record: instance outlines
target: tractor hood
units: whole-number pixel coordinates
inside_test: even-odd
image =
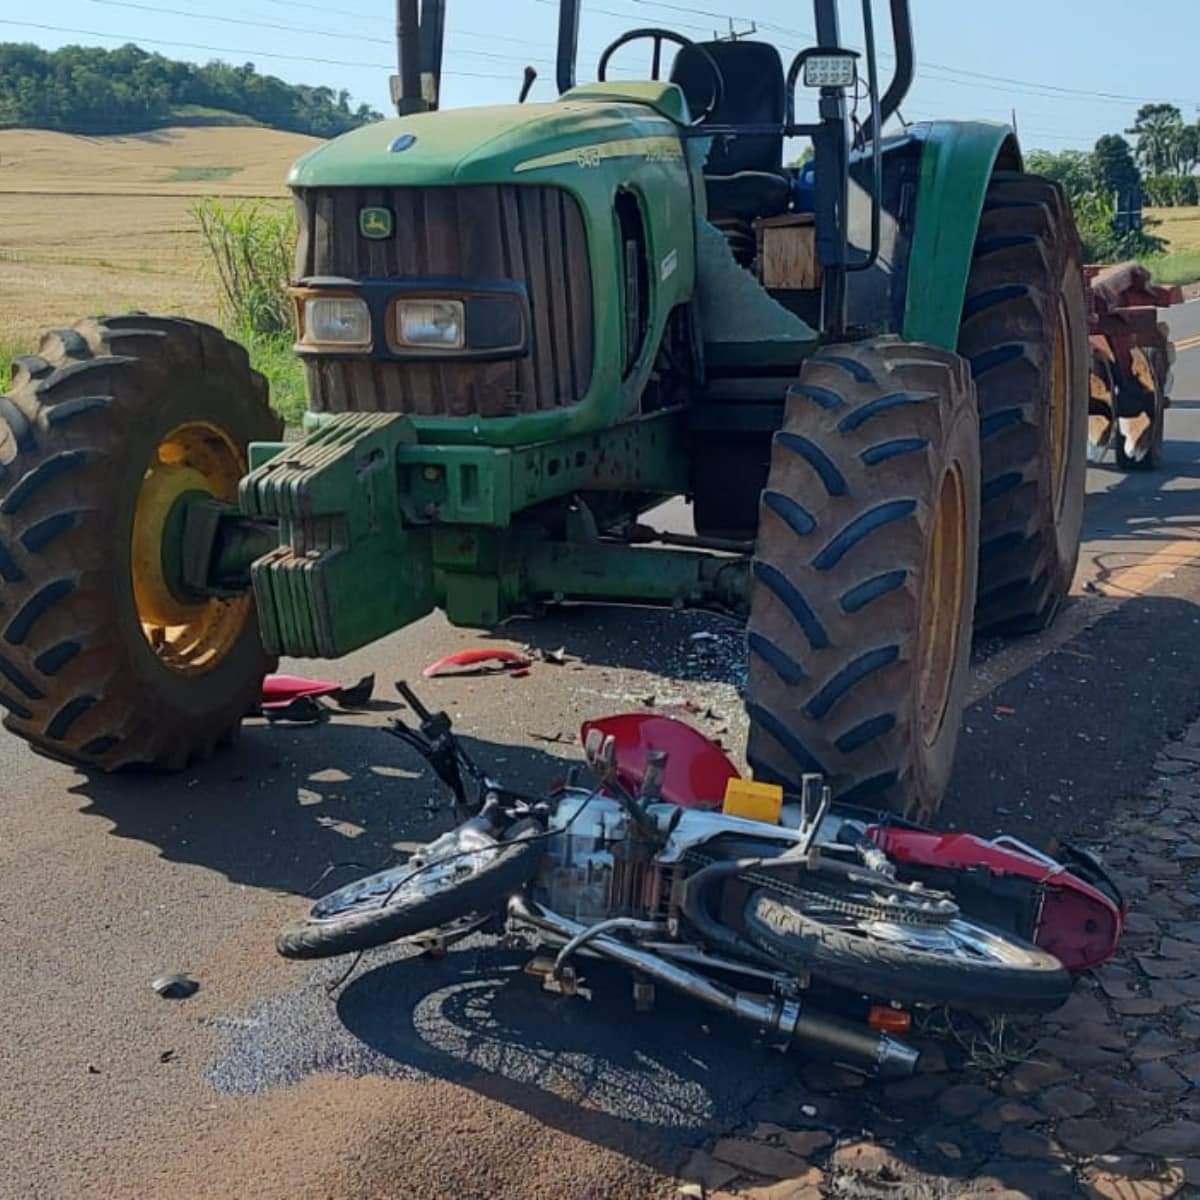
[[[680,127],[668,118],[665,97],[638,94],[634,89],[592,85],[555,102],[443,110],[377,122],[336,138],[296,161],[289,175],[289,187],[302,189],[312,187],[419,186],[501,182],[544,167],[590,165],[580,154],[588,149],[628,139],[669,139],[678,154]]]

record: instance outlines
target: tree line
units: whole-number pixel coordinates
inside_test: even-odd
[[[1118,192],[1139,186],[1147,205],[1166,207],[1200,203],[1200,181],[1194,173],[1200,162],[1200,123],[1186,124],[1180,110],[1170,103],[1143,105],[1127,134],[1137,139],[1134,145],[1118,133],[1101,136],[1091,152],[1069,150],[1057,154],[1035,151],[1030,157],[1032,169],[1057,178],[1075,195],[1095,190]]]
[[[382,117],[366,103],[352,109],[348,92],[288,83],[273,76],[260,74],[251,62],[238,67],[216,61],[203,65],[174,61],[131,44],[115,49],[75,46],[49,51],[32,44],[0,43],[0,127],[30,127],[85,134],[109,134],[142,131],[175,123],[181,105],[223,110],[274,128],[328,138]]]
[[[1092,151],[1067,150],[1059,153],[1032,151],[1025,157],[1028,170],[1058,180],[1071,196],[1088,260],[1098,262],[1157,253],[1165,244],[1151,233],[1154,223],[1148,220],[1140,227],[1123,220],[1122,206],[1133,209],[1137,199],[1155,208],[1200,204],[1200,179],[1194,173],[1200,162],[1200,122],[1188,125],[1177,106],[1161,103],[1143,105],[1125,136],[1113,133],[1100,137]]]

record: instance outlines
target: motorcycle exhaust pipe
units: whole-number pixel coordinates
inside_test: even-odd
[[[588,949],[666,986],[687,994],[756,1028],[784,1047],[795,1042],[848,1069],[885,1078],[902,1078],[913,1074],[920,1053],[899,1040],[827,1014],[803,1010],[798,1000],[762,996],[734,990],[678,964],[601,933],[586,940]],[[507,909],[512,919],[568,941],[586,933],[589,927],[545,909],[517,894],[510,898]]]

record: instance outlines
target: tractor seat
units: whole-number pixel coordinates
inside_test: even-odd
[[[777,215],[787,210],[792,181],[782,166],[783,132],[716,137],[704,169],[710,212],[715,216],[732,216],[746,219]],[[724,81],[724,96],[707,122],[716,125],[783,125],[786,114],[786,86],[782,61],[777,50],[770,44],[741,40],[700,43],[720,68]],[[671,78],[680,87],[694,112],[702,109],[712,98],[712,74],[701,53],[685,46],[675,57]]]
[[[775,216],[787,211],[791,193],[791,182],[782,175],[758,171],[743,171],[730,175],[705,177],[710,212],[751,220],[757,217]]]

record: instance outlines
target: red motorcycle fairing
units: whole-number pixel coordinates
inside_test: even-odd
[[[945,834],[885,825],[868,828],[868,834],[901,870],[919,868],[985,879],[994,892],[1003,883],[1017,884],[1016,892],[1009,891],[1015,905],[1026,899],[1032,910],[1032,929],[1018,930],[1059,959],[1068,970],[1077,973],[1100,965],[1113,956],[1123,929],[1124,911],[1113,899],[1054,860],[1016,842],[1006,845],[962,833]]]
[[[330,681],[279,673],[266,675],[261,690],[260,707],[265,711],[281,710],[298,700],[329,696],[342,707],[360,707],[370,700],[375,684],[375,675],[368,675],[351,685],[345,685]]]
[[[622,785],[635,796],[641,791],[648,750],[665,751],[668,757],[662,785],[662,796],[665,801],[686,809],[716,810],[722,808],[727,780],[741,776],[722,748],[699,731],[679,720],[661,715],[632,713],[609,716],[584,722],[579,733],[583,743],[592,728],[615,738],[617,772]]]
[[[1008,927],[1057,957],[1071,972],[1082,972],[1112,958],[1123,929],[1124,906],[1056,861],[1010,838],[1007,845],[962,833],[946,834],[885,823],[881,823],[868,827],[868,834],[903,872],[928,872],[938,876],[940,885],[953,892],[969,916]],[[593,727],[616,739],[616,765],[622,784],[635,795],[640,791],[648,750],[661,750],[669,754],[663,782],[663,799],[686,809],[716,810],[722,806],[727,781],[741,775],[722,747],[683,721],[656,714],[629,713],[586,721],[581,728],[581,742]]]
[[[519,673],[532,666],[532,660],[526,655],[502,648],[487,647],[464,650],[445,655],[427,666],[422,673],[425,679],[482,674]]]

